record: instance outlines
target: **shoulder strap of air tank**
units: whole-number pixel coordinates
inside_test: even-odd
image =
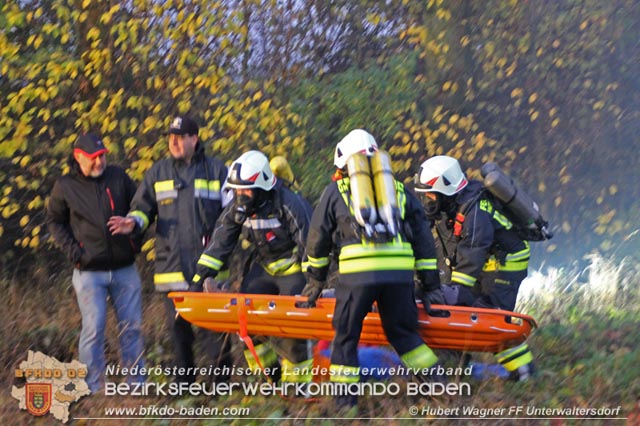
[[[487,192],[484,188],[475,195],[470,199],[461,205],[456,214],[454,224],[454,230],[453,234],[457,239],[461,239],[462,227],[465,220],[465,216],[473,205],[484,196],[485,196]]]
[[[336,184],[341,195],[351,214],[353,214],[353,212],[350,200],[350,191],[349,178],[345,177],[344,178],[336,180]]]

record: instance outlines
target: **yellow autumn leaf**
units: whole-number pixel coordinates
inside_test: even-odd
[[[448,81],[444,83],[442,87],[442,90],[446,92],[446,91],[450,90],[451,86],[452,86],[452,82],[450,81]]]
[[[39,245],[40,241],[39,236],[35,235],[37,236],[32,237],[30,243],[29,242],[29,247],[35,249],[39,247]]]
[[[538,97],[537,93],[534,93],[530,95],[528,99],[529,104],[530,104],[534,103],[537,99]]]
[[[29,222],[29,216],[27,215],[25,215],[20,219],[19,224],[21,227],[25,227]]]
[[[617,185],[614,184],[609,187],[609,194],[611,195],[615,195],[618,191],[618,189]]]

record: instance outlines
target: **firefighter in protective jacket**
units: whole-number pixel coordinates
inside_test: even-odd
[[[215,277],[227,261],[241,236],[255,248],[254,260],[241,284],[241,292],[251,294],[270,294],[291,295],[300,294],[306,283],[303,271],[303,261],[305,257],[305,244],[310,218],[308,207],[303,204],[300,197],[279,182],[270,168],[268,158],[260,151],[249,151],[237,159],[230,167],[226,184],[234,193],[233,201],[225,208],[214,229],[212,241],[199,258],[197,273],[193,280],[193,287],[201,286],[205,278]],[[263,367],[273,371],[278,367],[278,354],[282,356],[281,380],[291,382],[309,382],[312,378],[312,360],[308,355],[306,339],[273,339],[257,346],[256,351]],[[250,367],[255,369],[259,366],[247,350],[245,356]]]
[[[203,248],[209,240],[216,220],[222,211],[221,188],[228,172],[222,160],[205,155],[204,147],[198,138],[199,126],[191,117],[173,117],[168,130],[168,147],[170,156],[157,161],[146,173],[143,181],[131,203],[131,210],[126,217],[114,216],[109,219],[109,228],[113,234],[137,234],[146,231],[155,220],[155,264],[154,285],[157,292],[166,294],[171,291],[187,290],[196,269],[196,262]],[[190,323],[177,314],[172,299],[163,297],[168,326],[173,342],[177,365],[182,373],[177,378],[182,381],[192,382],[196,379],[193,348],[196,336]],[[198,332],[213,365],[230,366],[231,362],[226,335],[199,328]],[[228,380],[228,373],[216,376],[217,381]]]
[[[424,162],[415,178],[415,191],[424,195],[426,214],[434,222],[437,233],[446,283],[443,287],[449,304],[495,308],[514,311],[519,287],[527,272],[530,250],[528,242],[519,237],[512,224],[494,205],[484,190],[481,182],[467,179],[456,159],[446,156],[435,156]],[[527,379],[532,369],[532,355],[526,343],[496,355],[500,363],[518,380]]]
[[[337,171],[333,182],[326,187],[312,217],[307,244],[307,253],[309,261],[308,282],[302,295],[309,297],[307,304],[313,305],[325,284],[332,250],[338,255],[338,282],[335,289],[336,303],[333,320],[335,334],[331,355],[330,377],[333,382],[350,383],[359,381],[357,349],[364,318],[376,301],[386,336],[403,361],[410,368],[423,369],[436,365],[437,357],[417,333],[418,315],[414,292],[414,273],[416,273],[427,295],[440,293],[434,241],[429,231],[421,205],[415,196],[406,190],[400,182],[395,181],[400,217],[400,225],[396,236],[387,242],[372,242],[363,237],[355,218],[349,177],[345,176],[347,162],[350,156],[360,153],[373,156],[378,149],[375,138],[364,130],[355,129],[337,144],[334,161]],[[337,397],[338,406],[355,405],[355,397]],[[441,294],[434,301],[441,303]]]

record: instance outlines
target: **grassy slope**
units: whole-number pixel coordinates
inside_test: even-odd
[[[546,407],[583,407],[622,406],[622,416],[639,416],[640,376],[640,268],[623,262],[616,264],[594,257],[590,271],[580,272],[550,269],[544,273],[535,272],[522,293],[531,293],[527,300],[520,303],[520,310],[536,316],[540,327],[529,340],[540,372],[534,380],[524,383],[512,383],[494,379],[482,382],[466,379],[472,386],[472,396],[463,398],[362,397],[357,417],[381,419],[377,420],[350,420],[355,424],[407,424],[409,406],[459,407],[473,405],[481,408],[508,407],[515,405]],[[62,361],[76,359],[80,317],[70,283],[63,277],[52,283],[37,283],[28,287],[19,281],[1,283],[6,302],[4,321],[0,322],[1,362],[9,367],[0,379],[0,418],[11,419],[10,424],[51,424],[54,420],[49,416],[39,419],[19,411],[17,402],[10,396],[14,368],[25,358],[29,349],[41,351]],[[287,401],[276,397],[243,397],[237,394],[212,400],[206,397],[159,400],[139,397],[120,398],[99,396],[85,398],[72,406],[71,417],[100,417],[105,407],[124,406],[137,407],[141,405],[236,406],[251,407],[251,417],[287,417],[292,424],[334,424],[334,420],[318,420],[337,415],[328,397],[314,404],[298,400]],[[168,361],[161,303],[156,294],[146,292],[144,311],[148,365],[157,365]],[[587,424],[591,425],[622,424],[627,422],[596,421],[524,420],[484,420],[441,420],[437,424]],[[107,424],[168,424],[168,420],[110,420]],[[107,342],[111,360],[117,361],[117,340],[111,331]],[[231,424],[277,424],[283,421],[275,420],[232,420]],[[216,424],[220,421],[183,420],[177,424]],[[77,424],[101,424],[105,421],[87,420]],[[491,361],[491,356],[480,354],[475,359]],[[114,329],[113,315],[110,315],[110,330]],[[242,348],[236,344],[238,360]],[[529,292],[526,287],[533,285],[534,290]]]

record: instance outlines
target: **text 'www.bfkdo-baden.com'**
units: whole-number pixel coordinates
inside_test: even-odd
[[[149,405],[142,405],[135,407],[108,407],[104,409],[104,413],[105,417],[114,418],[112,417],[120,418],[143,417],[168,418],[175,417],[180,418],[199,417],[218,417],[222,418],[237,417],[246,417],[250,415],[250,407],[225,407],[203,406],[194,407],[188,406],[155,405],[151,404]]]

